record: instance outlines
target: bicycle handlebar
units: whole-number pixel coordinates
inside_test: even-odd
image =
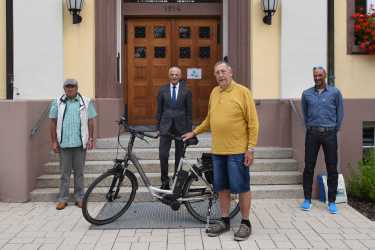
[[[147,137],[149,138],[156,139],[160,137],[159,133],[156,134],[156,135],[148,133],[148,131],[143,131],[129,126],[125,117],[121,117],[119,123],[119,125],[125,126],[123,127],[128,130],[129,133],[133,134],[137,137],[141,139],[143,139],[143,137]],[[189,139],[185,141],[183,141],[182,137],[174,135],[175,134],[168,133],[167,135],[171,137],[175,140],[182,141],[185,145],[186,146],[197,145],[199,141],[198,141],[197,137],[194,137]]]
[[[138,137],[142,139],[144,138],[142,137],[146,137],[150,138],[155,139],[159,138],[159,134],[152,134],[148,132],[137,129],[128,125],[126,120],[125,117],[121,117],[119,123],[119,125],[122,125],[129,133],[133,134]]]

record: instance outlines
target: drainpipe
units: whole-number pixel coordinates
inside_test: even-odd
[[[327,70],[328,76],[327,78],[328,84],[334,86],[335,84],[335,48],[334,44],[335,42],[334,35],[335,37],[334,27],[335,23],[334,21],[335,17],[334,12],[334,0],[328,0],[327,17],[327,37],[327,50],[328,48],[327,55]]]
[[[13,0],[6,0],[6,95],[7,99],[13,99],[14,81],[14,68],[13,39]]]

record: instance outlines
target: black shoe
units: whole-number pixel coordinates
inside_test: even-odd
[[[206,232],[209,237],[215,237],[230,230],[230,226],[225,224],[223,221],[218,221],[217,223],[210,225]]]
[[[163,183],[160,188],[161,189],[166,190],[170,190],[170,188],[169,183]]]
[[[238,241],[242,241],[248,239],[251,234],[252,229],[250,223],[250,228],[248,225],[241,223],[239,228],[238,231],[234,233],[234,240]]]

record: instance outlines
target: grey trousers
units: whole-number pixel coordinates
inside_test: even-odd
[[[68,202],[69,198],[69,194],[70,178],[72,170],[74,175],[74,197],[75,201],[80,202],[84,195],[84,174],[83,174],[85,162],[86,155],[86,151],[81,147],[76,147],[74,148],[62,148],[60,154],[60,169],[61,173],[60,182],[60,190],[58,198],[58,202]]]

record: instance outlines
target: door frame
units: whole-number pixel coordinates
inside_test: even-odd
[[[223,55],[223,48],[221,47],[222,56],[229,56],[229,62],[233,67],[235,79],[250,88],[250,81],[251,77],[250,66],[250,22],[251,4],[249,0],[224,0],[220,3],[201,3],[197,4],[167,3],[159,3],[155,4],[145,3],[131,3],[121,1],[122,5],[122,26],[121,30],[122,42],[121,52],[125,52],[125,27],[124,22],[125,18],[134,16],[141,17],[165,17],[170,16],[181,17],[188,16],[192,17],[197,16],[219,17],[221,25],[221,34],[223,31],[223,17],[228,27],[228,55]],[[116,84],[116,69],[115,65],[117,52],[116,39],[116,7],[116,0],[101,1],[103,0],[95,0],[95,41],[97,45],[95,52],[95,92],[96,98],[126,98],[121,90],[126,88],[126,83],[124,79],[123,86]],[[122,59],[123,64],[121,68],[122,72],[122,76],[125,76],[126,60],[125,55]],[[221,37],[221,46],[223,46],[223,37]],[[224,15],[224,5],[226,9]]]
[[[228,56],[229,62],[232,66],[234,73],[234,78],[240,83],[251,89],[251,72],[250,49],[251,34],[250,23],[251,3],[247,0],[238,0],[234,1],[224,0],[219,3],[200,3],[196,4],[186,3],[156,3],[158,4],[122,2],[122,19],[123,25],[122,32],[123,41],[122,45],[123,57],[122,73],[123,77],[123,96],[125,107],[125,113],[127,114],[128,107],[127,92],[127,77],[126,42],[126,29],[125,20],[129,18],[159,18],[171,17],[178,18],[180,17],[185,18],[198,17],[202,18],[207,17],[215,17],[220,19],[220,54],[223,56]],[[226,1],[227,12],[228,32],[228,55],[223,55],[223,18],[224,16],[223,1]]]

